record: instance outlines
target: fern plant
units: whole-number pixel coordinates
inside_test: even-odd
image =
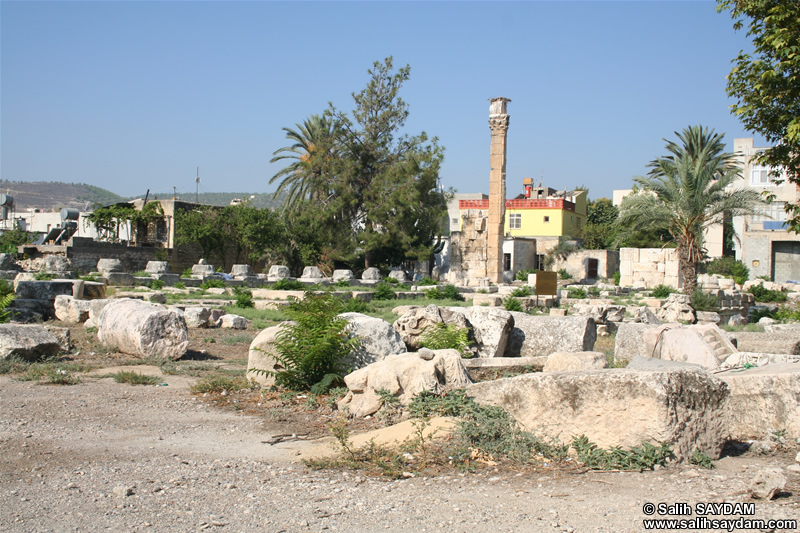
[[[443,349],[454,349],[460,352],[464,358],[469,358],[471,354],[469,349],[468,330],[455,324],[438,323],[436,325],[427,327],[420,336],[420,342],[421,346],[434,350]]]
[[[0,323],[9,323],[11,315],[11,311],[10,307],[16,296],[15,293],[10,293],[0,297]]]

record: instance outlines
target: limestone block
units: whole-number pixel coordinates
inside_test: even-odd
[[[290,278],[290,271],[288,267],[283,265],[272,265],[269,270],[267,277],[268,281],[273,282],[283,279],[287,279]]]
[[[208,328],[210,324],[211,311],[207,307],[196,306],[192,307],[188,307],[184,310],[183,315],[187,328],[191,329]]]
[[[74,296],[74,280],[34,280],[32,281],[15,281],[15,291],[17,299],[24,299],[41,300],[53,302],[58,295],[65,295]]]
[[[690,296],[673,292],[662,305],[656,316],[662,321],[671,323],[678,322],[694,323],[696,320],[695,312],[690,303]]]
[[[598,352],[555,352],[548,357],[543,369],[544,372],[565,371],[590,370],[608,368],[608,361],[604,353]]]
[[[109,272],[104,276],[107,280],[107,284],[110,286],[134,286],[136,281],[133,274],[120,272]]]
[[[220,317],[218,324],[221,329],[228,329],[243,330],[247,329],[249,324],[248,320],[241,316],[233,314],[225,314]]]
[[[68,352],[71,350],[70,333],[70,329],[67,327],[60,327],[47,324],[44,326],[46,330],[54,336],[57,340],[59,344],[60,350],[63,352]]]
[[[460,354],[455,350],[438,350],[434,351],[425,349],[417,353],[394,354],[345,376],[345,382],[350,391],[339,403],[340,408],[347,406],[354,417],[363,417],[374,413],[383,405],[378,391],[385,390],[397,397],[401,405],[407,405],[419,392],[439,393],[468,385],[471,381]]]
[[[478,358],[464,359],[463,363],[473,381],[495,379],[508,373],[519,374],[531,372],[537,372],[542,371],[548,356],[539,356],[537,357],[510,357]]]
[[[29,361],[36,361],[48,357],[57,355],[61,348],[58,339],[44,327],[40,325],[0,324],[0,359],[10,359],[16,357]]]
[[[145,271],[150,274],[165,274],[170,272],[169,267],[169,263],[166,261],[148,261],[145,268]]]
[[[104,276],[108,273],[117,272],[124,272],[125,270],[123,263],[121,260],[113,258],[100,258],[96,266],[97,271]]]
[[[98,331],[98,338],[104,345],[116,347],[120,352],[138,356],[178,360],[186,351],[189,341],[188,332],[184,320],[176,312],[167,310],[163,306],[131,299],[116,299],[108,302],[103,308],[96,320]]]
[[[69,271],[71,268],[71,263],[69,259],[63,256],[55,255],[46,255],[44,258],[42,270],[47,273],[61,273]]]
[[[785,363],[783,364],[768,364],[764,366],[735,372],[725,372],[716,375],[730,388],[730,398],[724,406],[724,417],[727,436],[731,439],[744,441],[750,439],[764,440],[769,439],[773,431],[784,431],[787,439],[800,439],[800,397],[796,391],[800,391],[800,363]]]
[[[15,260],[15,254],[0,253],[0,270],[5,271],[17,271],[21,268],[18,265]]]
[[[728,356],[737,351],[724,332],[713,324],[682,326],[678,324],[665,324],[654,329],[648,330],[643,334],[644,354],[655,358],[696,364],[710,370],[717,370]]]
[[[391,270],[388,277],[396,279],[400,283],[408,283],[408,277],[405,271],[399,270]]]
[[[596,340],[596,325],[592,317],[575,317],[533,316],[523,313],[511,312],[514,322],[505,353],[506,357],[520,357],[542,356],[561,351],[568,352],[591,351]]]
[[[477,345],[477,357],[504,357],[509,338],[514,325],[514,319],[510,313],[504,309],[485,307],[474,306],[465,308],[448,308],[454,312],[462,311],[472,328],[474,339]]]
[[[200,278],[214,274],[215,271],[213,265],[205,264],[197,264],[192,266],[192,276]]]
[[[728,397],[727,387],[721,380],[701,370],[681,368],[672,370],[650,371],[619,369],[561,372],[535,373],[474,384],[467,388],[467,394],[479,403],[502,407],[527,430],[568,443],[574,435],[584,435],[601,447],[618,446],[628,448],[647,442],[657,445],[663,441],[671,444],[673,453],[680,460],[687,459],[698,449],[713,458],[718,458],[726,438],[723,417],[717,416]]]
[[[318,267],[314,266],[305,266],[301,278],[308,279],[321,279],[324,277],[322,273]]]
[[[359,346],[353,354],[346,359],[346,364],[355,370],[384,359],[389,355],[407,352],[407,348],[400,335],[391,324],[381,319],[358,313],[351,312],[338,315],[348,321],[348,335],[359,338]]]
[[[403,341],[410,350],[416,350],[422,347],[420,343],[420,337],[426,328],[433,327],[440,323],[451,324],[470,330],[469,338],[474,338],[471,327],[461,309],[455,311],[450,308],[441,308],[435,305],[430,305],[423,308],[411,309],[396,320],[393,325]]]
[[[651,353],[646,352],[643,340],[645,332],[658,326],[645,323],[630,323],[624,322],[619,325],[615,339],[615,347],[614,356],[616,360],[629,361],[636,356],[652,357]]]
[[[86,300],[80,300],[68,295],[58,295],[54,301],[55,317],[63,322],[75,324],[85,322],[89,317],[90,301]]]
[[[781,331],[761,332],[755,332],[741,331],[731,334],[736,338],[739,351],[750,352],[782,353],[787,354],[800,355],[800,331],[782,330]]]
[[[250,266],[246,264],[236,264],[238,265],[233,265],[230,273],[232,277],[236,279],[240,279],[255,276]]]
[[[498,296],[487,294],[476,294],[478,293],[472,295],[472,304],[476,306],[481,306],[498,307],[502,306],[502,298]]]
[[[344,269],[335,269],[332,278],[334,282],[336,282],[344,280],[349,281],[354,279],[354,275],[352,270]]]
[[[361,280],[369,280],[378,281],[382,279],[380,271],[377,267],[371,267],[366,269],[362,274]]]

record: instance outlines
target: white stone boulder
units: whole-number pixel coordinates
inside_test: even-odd
[[[787,482],[787,480],[781,468],[777,467],[762,468],[751,481],[749,485],[749,492],[753,499],[769,500],[773,499],[776,495],[784,489]]]
[[[424,349],[419,352],[398,354],[391,355],[381,361],[374,363],[347,375],[344,380],[350,391],[339,403],[340,408],[347,407],[353,417],[363,417],[374,413],[379,410],[382,404],[378,391],[384,390],[397,397],[401,405],[406,405],[418,394],[424,391],[438,393],[457,388],[462,388],[471,383],[460,354],[455,350],[430,350]]]
[[[547,356],[555,352],[569,352],[592,351],[597,337],[596,325],[592,317],[583,317],[569,316],[565,317],[551,316],[532,316],[525,313],[511,312],[514,322],[505,353],[505,357],[518,357]]]
[[[749,439],[768,440],[774,431],[784,431],[787,439],[800,439],[800,363],[785,363],[783,364],[768,364],[764,366],[733,372],[724,372],[716,375],[729,386],[730,396],[723,410],[727,435],[730,439],[744,441]]]
[[[394,322],[393,326],[409,350],[416,350],[422,347],[420,337],[427,328],[434,327],[441,323],[448,324],[454,324],[459,327],[470,330],[469,337],[473,338],[472,329],[462,309],[456,310],[452,308],[442,308],[432,304],[422,308],[411,309],[401,316]]]
[[[97,271],[101,273],[104,277],[107,273],[124,272],[125,268],[123,263],[121,260],[114,258],[103,258],[98,260],[96,267]]]
[[[170,272],[169,265],[168,261],[148,261],[145,268],[145,272],[149,274],[165,274]]]
[[[304,279],[321,279],[324,277],[323,274],[319,268],[315,266],[305,266],[301,278]]]
[[[109,301],[102,310],[96,320],[98,331],[98,340],[107,346],[114,347],[121,352],[137,356],[177,360],[185,354],[189,341],[188,332],[184,320],[178,313],[166,309],[162,306],[132,299],[119,299]]]
[[[351,312],[338,315],[349,322],[348,333],[351,337],[357,337],[360,342],[358,349],[347,359],[347,363],[355,370],[384,359],[388,356],[394,354],[407,353],[407,348],[401,337],[391,324],[381,319],[358,313]]]
[[[515,322],[510,312],[500,308],[474,306],[463,308],[448,308],[452,311],[463,313],[472,328],[474,339],[477,345],[477,357],[504,357],[509,338]]]
[[[66,257],[58,255],[45,255],[43,263],[43,272],[56,274],[66,272],[71,269],[71,261]]]
[[[724,332],[713,324],[701,324],[688,326],[677,324],[665,324],[645,331],[642,336],[643,348],[643,353],[637,355],[649,356],[654,358],[696,364],[710,370],[717,370],[725,360],[729,356],[737,351]]]
[[[605,354],[598,352],[556,352],[548,356],[542,372],[592,370],[608,368],[608,362]]]
[[[91,305],[90,300],[82,300],[66,295],[59,295],[55,297],[54,305],[56,318],[63,322],[74,324],[85,322],[89,317]]]
[[[392,278],[396,280],[400,283],[406,283],[409,281],[406,272],[402,270],[391,270],[388,277]]]
[[[233,314],[226,314],[220,317],[218,324],[221,329],[227,329],[244,330],[248,328],[249,323],[247,319],[241,316]]]
[[[211,312],[208,307],[196,306],[184,308],[183,317],[186,324],[187,328],[192,329],[208,328],[211,324],[210,322]]]
[[[290,271],[288,267],[283,265],[272,265],[269,270],[267,278],[269,282],[273,282],[284,279],[288,279],[290,276]]]
[[[232,277],[236,279],[240,279],[255,276],[250,265],[244,264],[236,264],[238,265],[233,265],[230,273]]]
[[[693,324],[696,320],[695,312],[690,303],[691,301],[690,296],[673,292],[662,305],[657,314],[657,316],[662,322],[671,323],[679,322]]]
[[[275,375],[258,371],[279,371],[284,368],[275,358],[276,351],[275,344],[279,334],[285,326],[292,324],[291,320],[271,327],[266,328],[259,333],[251,343],[248,354],[247,378],[256,382],[265,387],[269,387],[275,385]]]
[[[728,395],[727,387],[722,381],[701,369],[679,368],[673,370],[651,371],[621,369],[536,373],[474,384],[467,388],[467,395],[473,397],[478,403],[502,407],[524,428],[544,437],[551,437],[565,444],[571,443],[572,436],[583,435],[600,447],[634,447],[646,442],[656,445],[661,442],[668,442],[678,460],[688,459],[696,449],[718,459],[726,438],[723,416],[719,416]]]
[[[61,347],[58,339],[44,327],[40,325],[0,324],[0,359],[20,358],[29,361],[35,361],[58,354]]]
[[[201,278],[212,275],[215,271],[213,265],[206,264],[202,264],[198,263],[198,264],[192,266],[191,272],[193,277]]]
[[[380,271],[377,267],[371,267],[364,270],[361,277],[362,280],[371,281],[380,281],[382,278]]]
[[[334,282],[342,281],[344,280],[349,281],[354,279],[354,275],[352,270],[344,269],[335,269],[332,278]]]

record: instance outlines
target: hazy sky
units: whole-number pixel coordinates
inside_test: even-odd
[[[592,199],[611,195],[612,189],[631,187],[631,177],[646,173],[646,163],[665,152],[663,139],[689,125],[702,124],[724,133],[731,150],[734,137],[751,137],[730,113],[724,80],[738,51],[750,45],[744,31],[734,32],[728,13],[716,14],[714,0],[676,1],[637,1],[467,2],[115,2],[0,2],[0,178],[8,180],[86,182],[126,196],[177,189],[180,194],[194,193],[196,166],[200,166],[201,192],[266,192],[276,189],[268,181],[283,165],[269,163],[274,151],[289,144],[282,130],[326,109],[329,101],[344,111],[353,109],[351,94],[365,87],[371,63],[393,54],[396,65],[411,64],[411,77],[400,94],[411,107],[406,133],[436,135],[446,149],[442,183],[461,192],[489,192],[489,97],[510,97],[507,177],[509,198],[520,192],[523,176],[557,189],[588,185]]]

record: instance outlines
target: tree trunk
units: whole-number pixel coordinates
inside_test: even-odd
[[[371,250],[367,250],[366,249],[364,258],[365,262],[365,270],[366,268],[370,268],[373,266],[372,261],[372,252]]]
[[[694,291],[697,285],[697,264],[681,257],[680,262],[680,269],[683,280],[683,286],[685,294],[691,295]]]

